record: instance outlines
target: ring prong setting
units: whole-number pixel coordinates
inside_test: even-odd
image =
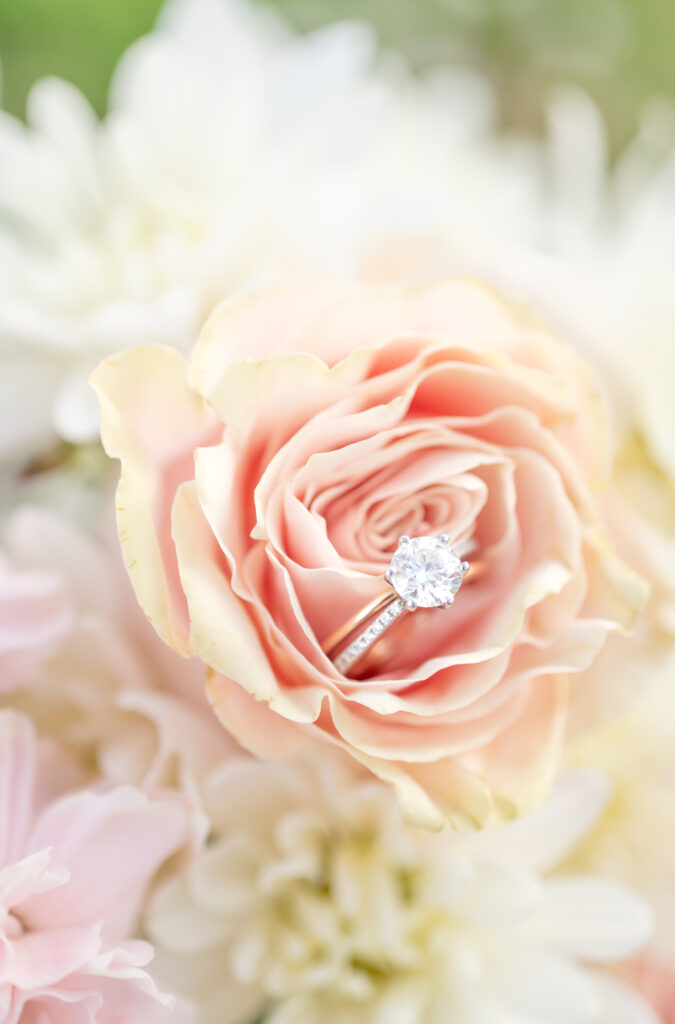
[[[468,566],[449,542],[447,535],[411,538],[405,535],[401,539],[385,576],[386,580],[394,590],[407,610],[411,611],[417,608],[447,607],[453,600],[462,583]]]
[[[467,574],[470,568],[470,564],[467,560],[461,562],[461,568],[463,575]]]
[[[446,533],[441,533],[438,538],[439,541],[444,544],[448,544],[449,542],[449,537]]]
[[[407,535],[403,535],[399,538],[398,542],[399,546],[404,546],[408,544],[410,540],[409,536]]]

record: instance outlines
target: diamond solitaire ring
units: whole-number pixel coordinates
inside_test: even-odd
[[[475,541],[469,541],[455,547],[451,546],[448,536],[442,533],[439,537],[401,537],[384,579],[389,585],[385,591],[330,635],[322,644],[322,648],[339,672],[346,676],[399,617],[420,608],[449,608],[468,574],[475,577],[480,563],[470,563],[462,558],[476,549]]]

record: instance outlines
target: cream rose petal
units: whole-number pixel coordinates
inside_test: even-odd
[[[217,422],[201,398],[187,387],[185,360],[176,350],[158,346],[130,350],[105,361],[91,377],[101,405],[101,435],[107,454],[121,461],[121,474],[117,494],[118,527],[125,561],[142,607],[160,635],[181,653],[187,653],[188,622],[185,601],[178,583],[167,509],[172,496],[167,493],[165,476],[172,478],[173,485],[193,474],[192,450],[213,432]]]
[[[217,669],[235,675],[258,700],[268,702],[279,693],[279,686],[253,626],[242,605],[232,593],[229,580],[213,558],[214,541],[197,500],[195,484],[189,483],[179,486],[173,507],[173,531],[181,580],[185,591],[190,613],[189,649]]]
[[[330,283],[312,282],[313,299],[306,303],[307,287],[306,283],[265,288],[262,292],[255,292],[223,302],[214,311],[206,322],[192,355],[190,370],[190,384],[210,400],[213,389],[223,377],[230,364],[245,356],[254,362],[281,352],[304,351],[299,336],[303,328],[328,305],[338,301],[348,289]],[[270,322],[274,324],[274,332],[270,333]]]

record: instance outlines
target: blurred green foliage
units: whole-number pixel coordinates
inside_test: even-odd
[[[130,42],[151,27],[161,6],[161,0],[0,0],[0,60],[2,67],[2,105],[14,113],[23,114],[28,89],[37,78],[53,74],[68,79],[84,91],[100,113],[104,110],[108,83],[116,61]]]
[[[485,69],[497,86],[505,122],[535,129],[541,116],[541,98],[550,84],[561,81],[576,81],[593,94],[608,117],[615,141],[629,137],[640,102],[654,93],[675,95],[675,0],[257,0],[276,4],[302,31],[344,16],[371,20],[385,45],[404,51],[418,68],[455,60]],[[81,86],[99,112],[104,109],[107,84],[116,59],[130,41],[150,28],[162,0],[0,0],[0,57],[3,65],[4,107],[22,114],[27,90],[36,77],[57,73]]]
[[[418,68],[456,60],[483,69],[495,83],[505,123],[533,129],[541,125],[542,99],[552,85],[562,82],[577,83],[593,95],[606,115],[615,147],[632,135],[639,106],[654,94],[675,96],[675,0],[275,0],[301,29],[311,28],[335,16],[366,18],[374,23],[384,44],[404,51]]]

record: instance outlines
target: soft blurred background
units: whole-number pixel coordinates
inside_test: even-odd
[[[542,125],[542,100],[550,86],[561,81],[579,83],[593,96],[607,118],[613,151],[617,151],[634,132],[638,110],[646,97],[675,94],[675,62],[672,57],[672,42],[675,37],[675,4],[666,0],[402,0],[271,0],[301,31],[340,18],[358,17],[373,22],[383,44],[403,52],[420,68],[450,61],[481,68],[498,86],[503,124],[537,131]],[[80,87],[100,113],[104,110],[107,86],[115,62],[128,43],[151,27],[162,0],[119,0],[114,4],[96,0],[5,0],[0,6],[0,50],[5,108],[21,115],[30,83],[44,74],[62,75]]]
[[[565,339],[595,363],[613,399],[617,461],[606,499],[621,555],[648,578],[653,593],[632,640],[620,639],[575,688],[564,764],[600,771],[615,793],[570,863],[574,872],[600,872],[630,885],[658,911],[655,940],[625,974],[675,1021],[675,754],[672,680],[675,676],[675,289],[675,0],[192,0],[169,0],[162,27],[128,55],[116,75],[112,114],[99,124],[77,91],[51,78],[32,93],[27,130],[20,124],[33,83],[51,75],[76,85],[103,116],[114,67],[132,42],[150,31],[165,0],[0,0],[0,609],[18,631],[0,630],[0,653],[26,650],[28,682],[12,699],[98,778],[173,786],[187,778],[191,800],[223,753],[223,734],[203,698],[199,662],[164,662],[127,586],[111,521],[116,464],[104,456],[90,375],[101,361],[136,344],[169,344],[187,355],[215,303],[261,283],[308,269],[377,281],[424,281],[455,274],[483,277]],[[155,928],[168,982],[212,1005],[211,1024],[242,1024],[241,977],[256,1020],[306,1022],[410,1021],[408,991],[429,1006],[465,976],[487,1003],[468,1002],[471,1020],[491,1020],[500,989],[484,983],[473,917],[440,913],[437,897],[454,892],[444,863],[424,883],[389,811],[372,815],[372,855],[351,790],[323,773],[329,800],[303,766],[309,812],[319,822],[317,864],[334,857],[335,891],[318,874],[309,899],[294,875],[306,851],[277,860],[276,838],[258,866],[230,876],[289,881],[288,902],[267,881],[254,923],[271,953],[256,961],[256,933],[237,916],[254,898],[227,898],[228,864],[199,881],[208,913],[191,907],[193,884],[181,886],[175,916],[188,941]],[[595,1001],[565,968],[551,996],[550,969],[531,968],[530,948],[517,959],[528,976],[507,980],[507,995],[533,1008],[507,1015],[516,1024],[540,1018],[547,998],[564,1024],[587,1022]],[[249,794],[258,786],[263,801],[250,819],[281,836],[286,812],[273,761],[271,781],[243,783],[218,839],[238,849],[263,849],[247,822]],[[527,944],[532,940],[512,902],[539,890],[539,879],[518,883],[508,897],[476,874],[477,921],[488,921],[487,965],[501,961],[491,950],[512,940],[500,908]],[[595,922],[580,950],[621,949],[623,931],[605,892],[596,912],[580,895],[557,917],[568,950],[571,920]],[[26,614],[3,577],[48,569],[52,583]],[[348,27],[310,36],[314,29],[347,18],[371,23],[382,50],[405,58],[373,60],[371,33]],[[251,5],[277,11],[305,38],[251,14]],[[305,976],[296,966],[304,950],[324,950]],[[647,1018],[613,1011],[603,1021],[643,1024]],[[378,1008],[352,1014],[351,992]],[[346,900],[345,946],[324,939],[341,930]],[[511,888],[511,864],[490,875]],[[534,839],[547,859],[559,839]],[[381,923],[361,912],[381,899]],[[94,551],[80,529],[102,540],[101,552]],[[558,991],[584,1008],[572,1016]],[[491,805],[471,783],[471,801]],[[182,922],[203,921],[195,938]],[[456,925],[468,920],[466,946]],[[146,383],[138,373],[139,409]]]

